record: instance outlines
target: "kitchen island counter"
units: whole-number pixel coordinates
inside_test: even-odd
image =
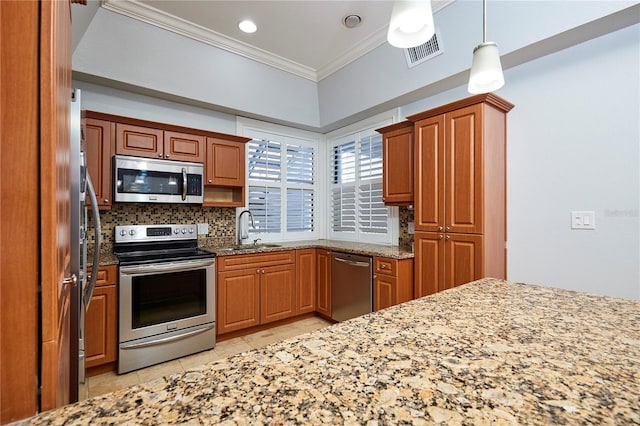
[[[640,303],[636,302],[491,279],[485,279],[343,322],[299,337],[231,357],[182,373],[50,411],[26,422],[36,424],[165,424],[183,422],[193,424],[237,423],[312,424],[363,424],[372,420],[382,424],[408,423],[419,424],[627,424],[640,422]]]

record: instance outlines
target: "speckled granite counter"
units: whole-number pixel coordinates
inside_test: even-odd
[[[322,248],[331,250],[373,256],[378,256],[397,259],[413,258],[414,254],[409,248],[396,245],[388,245],[332,240],[315,240],[301,241],[277,243],[278,247],[264,247],[256,248],[249,243],[240,250],[229,251],[226,247],[207,246],[201,248],[214,252],[218,256],[258,253],[264,252],[296,249],[315,248]]]
[[[321,424],[393,424],[402,423],[425,424],[640,424],[640,303],[636,302],[486,279],[325,328],[293,339],[217,361],[197,369],[77,403],[27,421],[34,424],[165,424],[183,422],[190,424]]]

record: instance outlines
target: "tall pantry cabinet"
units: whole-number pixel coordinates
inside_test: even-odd
[[[513,108],[512,104],[494,94],[481,94],[408,117],[414,124],[414,156],[415,280],[414,297],[421,297],[484,277],[506,278],[506,115]]]

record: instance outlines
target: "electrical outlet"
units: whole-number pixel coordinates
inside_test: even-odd
[[[198,224],[197,225],[198,235],[208,235],[209,231],[209,227],[208,223],[200,223]]]
[[[586,229],[591,230],[595,229],[595,211],[571,211],[571,229]]]
[[[408,234],[415,234],[415,223],[413,222],[408,222]]]

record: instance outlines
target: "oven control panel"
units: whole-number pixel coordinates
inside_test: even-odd
[[[115,243],[140,242],[167,241],[186,240],[197,240],[197,228],[195,224],[169,224],[165,225],[137,225],[115,226]]]

